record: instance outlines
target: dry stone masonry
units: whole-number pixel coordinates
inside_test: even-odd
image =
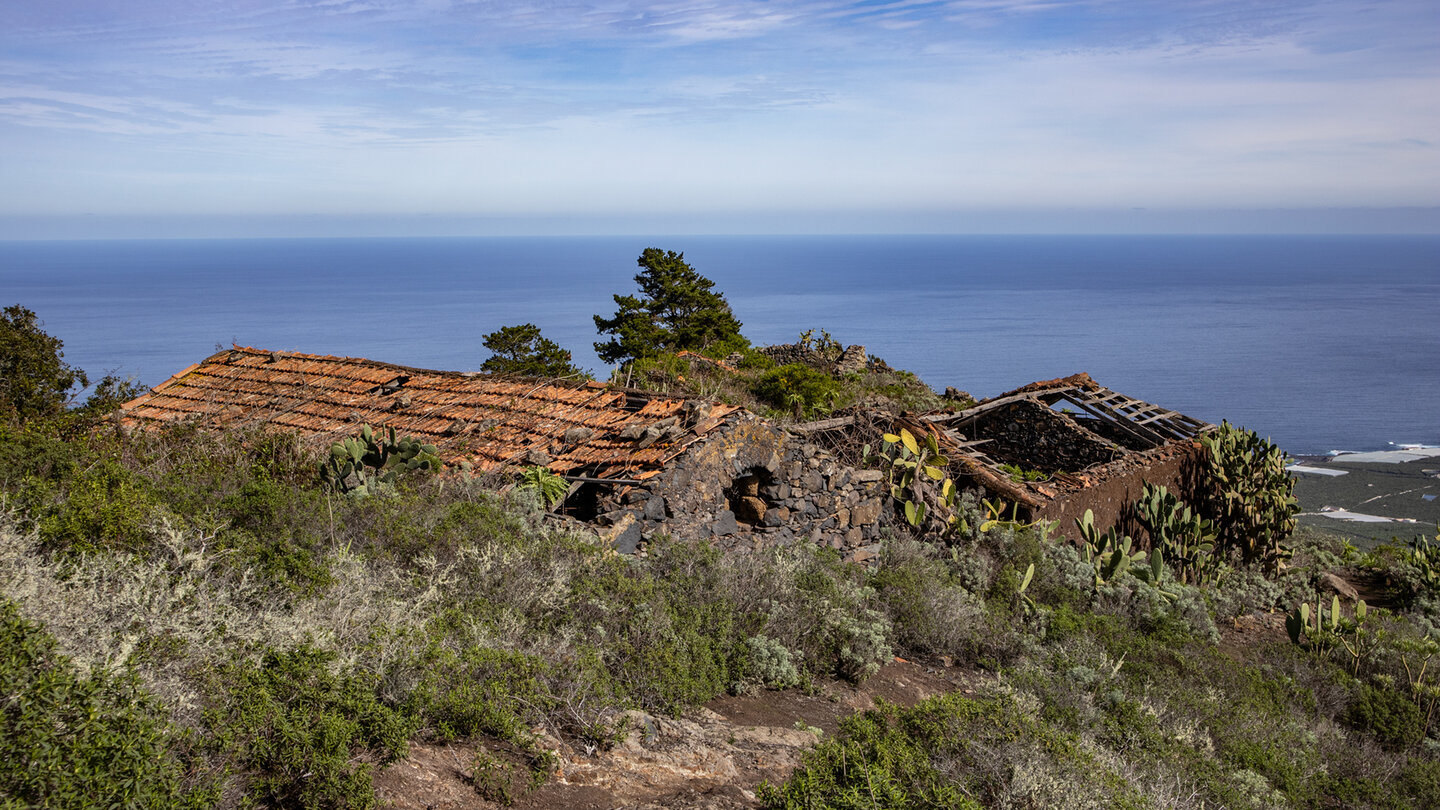
[[[643,548],[643,542],[665,534],[678,539],[710,539],[723,549],[754,549],[807,541],[831,546],[852,560],[868,560],[877,554],[882,528],[892,517],[881,471],[850,468],[814,444],[799,440],[767,421],[746,413],[675,461],[661,473],[622,492],[598,518],[604,536],[625,554]]]

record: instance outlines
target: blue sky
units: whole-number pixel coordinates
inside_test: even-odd
[[[1440,231],[1440,4],[1432,0],[1175,0],[949,0],[711,2],[707,0],[472,2],[461,0],[116,0],[112,2],[0,0],[0,239],[33,236],[640,232],[1367,230]]]

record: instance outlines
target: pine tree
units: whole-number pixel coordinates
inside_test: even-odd
[[[530,323],[504,327],[485,336],[482,344],[494,354],[481,365],[482,370],[490,373],[519,376],[550,377],[589,376],[571,363],[571,353],[543,336],[539,327]]]
[[[600,335],[614,335],[609,341],[593,344],[601,360],[608,363],[651,357],[683,350],[721,352],[735,351],[748,347],[748,342],[740,333],[741,324],[735,317],[723,294],[713,291],[714,282],[701,275],[685,261],[683,253],[646,248],[636,262],[644,270],[633,278],[640,288],[640,295],[613,295],[618,310],[612,318],[593,317]]]

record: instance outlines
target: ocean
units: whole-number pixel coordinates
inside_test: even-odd
[[[97,377],[113,372],[151,386],[229,344],[368,358],[427,368],[474,370],[487,356],[482,336],[504,325],[534,322],[601,379],[609,373],[595,357],[593,315],[614,313],[613,293],[634,293],[635,258],[646,246],[678,250],[725,294],[753,343],[789,342],[813,327],[916,374],[938,390],[950,385],[984,398],[1030,382],[1086,371],[1105,386],[1215,423],[1225,418],[1266,435],[1295,455],[1385,448],[1391,443],[1440,443],[1440,236],[670,236],[666,237],[398,238],[0,242],[0,307],[18,303],[36,312],[48,333],[64,340],[65,360]]]

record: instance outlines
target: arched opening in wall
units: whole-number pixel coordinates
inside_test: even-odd
[[[753,526],[760,526],[764,524],[765,516],[775,505],[772,500],[773,494],[773,473],[762,467],[753,467],[744,474],[735,478],[725,493],[728,506],[735,516],[737,523]]]

